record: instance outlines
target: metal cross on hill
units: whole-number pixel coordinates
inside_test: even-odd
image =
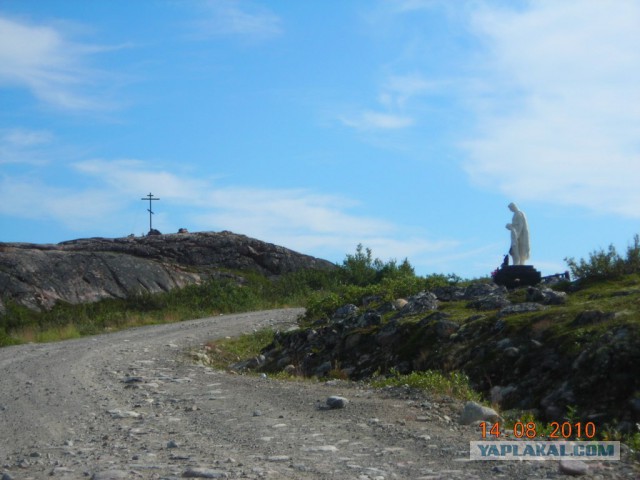
[[[141,200],[148,200],[149,202],[149,206],[148,210],[149,214],[149,232],[153,231],[152,230],[152,216],[154,213],[152,210],[152,201],[157,200],[161,200],[158,198],[153,198],[153,194],[149,193],[146,197],[147,198],[141,198]]]

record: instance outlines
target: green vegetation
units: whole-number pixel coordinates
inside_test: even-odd
[[[386,378],[372,381],[371,386],[378,388],[382,388],[391,386],[398,387],[406,386],[413,388],[422,389],[434,394],[446,395],[463,400],[467,400],[480,401],[480,394],[474,391],[469,382],[469,378],[461,372],[452,372],[445,374],[435,371],[427,370],[429,371],[417,371],[407,374],[400,374],[396,371],[392,371],[390,376]]]
[[[634,235],[633,244],[627,247],[626,257],[622,257],[617,251],[613,245],[610,245],[606,251],[602,249],[591,252],[588,260],[583,259],[577,260],[571,257],[565,259],[569,267],[574,278],[590,281],[592,280],[615,279],[627,274],[640,273],[640,235]]]
[[[74,305],[59,302],[50,311],[38,312],[5,300],[6,313],[0,316],[0,346],[26,342],[40,342],[61,340],[137,326],[174,322],[220,314],[282,307],[299,306],[308,308],[308,318],[318,318],[329,315],[339,306],[346,303],[361,303],[364,297],[380,297],[381,301],[412,294],[426,288],[461,281],[454,275],[433,275],[426,277],[416,276],[413,268],[406,259],[398,265],[395,260],[385,262],[373,258],[370,250],[358,245],[355,254],[347,255],[343,263],[333,270],[303,270],[272,280],[254,272],[228,272],[228,278],[214,279],[202,285],[193,285],[177,290],[156,294],[142,294],[125,299],[108,299],[93,303]]]
[[[215,368],[226,369],[229,365],[242,360],[258,356],[263,349],[272,342],[275,334],[274,329],[266,328],[250,334],[245,334],[235,338],[226,338],[208,342],[204,347],[207,352],[208,364]]]
[[[0,346],[25,342],[56,341],[131,327],[180,321],[220,314],[299,305],[306,294],[287,285],[271,281],[257,274],[249,273],[243,276],[243,283],[231,279],[213,280],[201,285],[191,285],[184,288],[158,294],[143,294],[124,299],[107,299],[98,302],[74,305],[59,302],[49,311],[37,312],[9,301],[5,302],[6,314],[0,316]],[[291,283],[291,278],[285,281]]]
[[[414,269],[406,258],[400,265],[394,260],[384,262],[378,258],[374,259],[371,250],[359,244],[354,255],[348,254],[340,268],[334,273],[333,282],[327,284],[322,288],[310,292],[305,303],[307,310],[306,318],[310,320],[316,320],[320,318],[327,318],[339,307],[348,303],[359,305],[366,299],[379,302],[391,301],[397,298],[409,296],[419,292],[441,286],[457,284],[461,282],[461,278],[453,274],[446,275],[434,274],[423,277],[415,275]]]

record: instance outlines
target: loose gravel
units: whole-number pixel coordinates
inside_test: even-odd
[[[294,325],[301,309],[287,309],[214,317],[168,325],[145,327],[60,343],[24,345],[0,349],[0,479],[171,479],[184,478],[309,479],[400,479],[569,478],[556,462],[482,462],[469,460],[469,440],[480,440],[478,428],[458,424],[457,419],[463,407],[459,401],[402,388],[375,390],[365,384],[342,381],[314,382],[286,382],[249,375],[235,375],[196,364],[188,354],[209,339],[236,335],[265,327],[285,328]],[[621,462],[592,462],[580,471],[581,478],[606,479],[638,478],[639,473],[626,451]],[[345,401],[329,409],[326,399],[339,396]]]

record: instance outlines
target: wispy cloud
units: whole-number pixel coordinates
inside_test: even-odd
[[[25,164],[37,164],[43,162],[47,156],[43,150],[49,144],[53,141],[54,136],[51,132],[44,130],[15,129],[0,129],[0,164],[18,163]]]
[[[237,0],[201,0],[198,4],[202,13],[201,17],[192,24],[196,31],[195,36],[199,38],[208,38],[220,36],[237,36],[259,40],[268,39],[281,35],[283,31],[282,21],[280,17],[265,7],[251,2],[241,2]]]
[[[163,197],[172,199],[173,201],[182,202],[199,197],[201,193],[206,191],[208,185],[206,181],[188,177],[182,177],[166,170],[151,167],[143,161],[132,159],[122,159],[114,160],[94,159],[73,163],[73,168],[78,172],[96,178],[112,191],[116,192],[120,195],[129,195],[135,199],[140,193],[141,189],[146,191],[152,189],[162,193]]]
[[[86,66],[86,58],[91,55],[111,48],[77,43],[69,40],[62,30],[46,25],[38,25],[12,19],[5,16],[0,16],[0,86],[27,88],[36,98],[47,104],[63,110],[75,111],[108,109],[113,107],[100,100],[95,92],[104,80],[104,75]]]
[[[384,220],[359,213],[359,202],[343,195],[320,193],[304,189],[272,189],[220,184],[216,181],[204,179],[160,169],[138,160],[106,160],[102,159],[75,163],[68,174],[84,176],[85,189],[72,189],[58,186],[38,178],[0,176],[0,214],[53,221],[75,231],[89,230],[93,232],[124,234],[123,228],[141,231],[147,227],[140,199],[150,189],[162,199],[153,223],[163,231],[177,231],[178,227],[186,226],[191,230],[231,230],[307,253],[339,261],[360,242],[373,249],[375,255],[383,259],[408,257],[434,266],[438,257],[453,250],[459,243],[448,239],[432,239],[427,235]],[[141,215],[131,214],[133,209]],[[135,216],[137,223],[131,224]]]
[[[370,111],[365,111],[352,116],[341,116],[340,119],[344,125],[361,130],[400,129],[413,125],[414,121],[411,117],[395,114]]]
[[[622,0],[613,5],[598,1],[543,1],[528,3],[525,9],[512,10],[484,7],[473,14],[473,27],[486,48],[479,71],[481,88],[470,92],[479,129],[463,145],[468,154],[467,171],[476,182],[494,188],[512,197],[585,207],[593,211],[640,218],[640,189],[636,186],[640,173],[640,53],[640,4],[634,1]]]
[[[419,74],[414,73],[405,75],[393,75],[388,78],[379,98],[381,103],[389,107],[403,108],[408,106],[409,101],[413,98],[431,92],[436,91],[438,87],[435,82],[429,81]]]
[[[429,81],[419,74],[413,73],[404,75],[389,75],[383,83],[378,92],[376,109],[364,109],[356,113],[339,115],[340,121],[346,126],[360,130],[393,130],[402,129],[413,126],[416,122],[416,118],[412,111],[416,98],[435,91],[437,87],[435,83]]]
[[[86,228],[102,227],[96,231],[104,231],[104,221],[117,214],[119,207],[117,199],[113,193],[98,189],[89,189],[80,191],[48,184],[39,179],[4,176],[0,176],[0,214],[30,219],[54,221],[76,232]]]

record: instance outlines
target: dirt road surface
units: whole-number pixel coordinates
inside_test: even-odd
[[[159,479],[182,478],[317,479],[397,479],[568,478],[556,462],[482,462],[469,460],[469,440],[480,440],[478,429],[456,424],[462,403],[403,389],[374,390],[364,385],[341,381],[323,383],[278,381],[251,375],[235,375],[198,365],[189,354],[210,339],[236,335],[267,326],[286,328],[294,324],[301,309],[287,309],[215,317],[174,324],[140,328],[53,344],[32,344],[0,349],[0,479]],[[581,478],[638,478],[638,472],[625,453],[621,462],[589,462],[589,472]],[[341,409],[324,409],[328,395],[346,396],[349,405]]]

